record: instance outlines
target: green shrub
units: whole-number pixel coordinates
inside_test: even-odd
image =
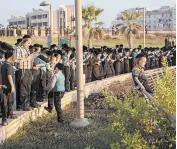
[[[159,108],[153,107],[149,104],[147,104],[144,98],[141,98],[134,94],[130,97],[124,100],[123,101],[118,99],[110,94],[105,92],[105,95],[107,102],[110,106],[111,107],[115,109],[115,112],[108,115],[108,119],[113,122],[109,125],[113,133],[118,132],[120,133],[122,139],[118,142],[111,144],[111,149],[120,149],[124,148],[129,149],[140,149],[157,148],[161,149],[162,147],[165,149],[173,148],[175,145],[175,130],[171,129],[169,124],[168,123],[164,113],[158,110],[158,109]]]
[[[161,106],[165,108],[170,114],[176,114],[176,74],[175,76],[173,70],[168,67],[168,65],[167,61],[165,57],[163,57],[162,62],[163,66],[164,76],[163,78],[158,77],[154,86],[155,96],[160,105]]]

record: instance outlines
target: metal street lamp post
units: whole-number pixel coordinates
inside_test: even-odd
[[[50,6],[50,35],[49,39],[50,41],[49,45],[53,44],[52,43],[53,35],[53,15],[52,4],[46,1],[44,1],[39,5],[42,6]]]
[[[143,12],[144,20],[143,18],[144,22],[143,25],[145,26],[143,26],[144,28],[143,37],[144,35],[143,40],[144,38],[143,46],[145,49],[145,40],[146,36],[145,38],[146,30],[146,10],[144,6],[144,11]]]
[[[76,64],[77,82],[77,117],[70,125],[70,126],[75,127],[84,127],[88,125],[89,125],[88,119],[84,118],[84,91],[83,68],[83,54],[82,45],[83,47],[82,38],[82,0],[75,0],[75,7],[76,25]]]
[[[140,9],[143,9],[143,46],[145,49],[145,40],[146,36],[145,38],[146,30],[146,8],[144,7],[142,8],[140,8],[136,9],[136,12],[139,12]]]

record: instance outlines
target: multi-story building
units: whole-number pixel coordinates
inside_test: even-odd
[[[60,34],[64,34],[63,33],[68,31],[70,28],[70,30],[74,28],[75,24],[75,20],[74,22],[75,16],[75,10],[73,5],[69,5],[65,6],[66,5],[60,5],[59,9],[55,11],[57,12],[54,13],[54,18],[56,19],[54,24],[54,28],[58,30],[60,30]]]
[[[170,31],[175,30],[176,26],[176,9],[177,8],[168,6],[164,6],[157,10],[149,11],[148,10],[146,17],[146,25],[148,30],[157,31]]]
[[[162,6],[160,9],[156,10],[147,11],[147,9],[145,9],[145,15],[146,13],[145,20],[147,30],[152,31],[175,31],[176,29],[176,6],[172,7],[168,6]],[[116,19],[113,22],[112,20],[111,28],[113,25],[115,26],[122,23],[123,24],[121,20],[122,16],[122,12],[121,13],[117,15]],[[122,11],[124,12],[138,12],[136,11],[142,12],[143,15],[144,9],[142,8],[132,8],[130,9]],[[139,21],[138,23],[142,25],[143,25],[144,20],[143,16]]]
[[[40,9],[34,9],[33,7],[33,11],[26,14],[27,26],[29,25],[30,26],[34,26],[32,27],[36,28],[40,26],[42,28],[48,27],[50,26],[49,21],[49,11]]]
[[[8,19],[8,20],[10,27],[11,25],[14,26],[18,26],[22,28],[26,28],[27,26],[26,18],[21,16],[13,15],[12,14],[10,19]]]
[[[17,16],[13,15],[12,14],[11,19],[8,19],[9,25],[18,26],[23,27],[21,28],[26,28],[29,26],[33,26],[34,28],[38,28],[39,26],[43,29],[46,27],[50,27],[50,14],[48,10],[37,9],[33,9],[33,11],[26,14],[25,17]],[[63,34],[64,32],[65,31],[69,29],[73,29],[75,25],[75,12],[74,5],[60,5],[58,9],[53,11],[53,30],[55,31],[59,31],[60,29],[60,33]]]

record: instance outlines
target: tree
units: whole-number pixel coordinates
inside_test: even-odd
[[[139,33],[142,27],[142,25],[138,24],[138,22],[142,17],[142,13],[140,12],[135,12],[137,13],[132,12],[128,13],[126,12],[122,12],[123,18],[122,16],[121,22],[122,20],[122,24],[118,24],[117,27],[117,32],[121,32],[127,39],[129,47],[130,48],[132,49],[133,47],[133,36],[135,36],[139,35]]]
[[[98,28],[93,28],[92,25],[93,22],[97,21],[97,20],[100,15],[104,10],[105,9],[95,8],[97,7],[92,4],[85,8],[82,8],[82,17],[84,21],[83,32],[84,38],[85,36],[88,40],[88,47],[90,48],[92,45],[92,38],[95,37],[96,34],[100,36],[100,37],[102,36],[103,32],[100,27]],[[101,26],[101,23],[99,23],[99,26]]]

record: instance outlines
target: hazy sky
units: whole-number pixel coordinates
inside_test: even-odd
[[[98,8],[102,8],[105,10],[104,11],[100,17],[99,20],[104,22],[107,28],[111,23],[111,21],[113,21],[118,13],[123,10],[130,8],[141,7],[146,7],[150,9],[157,9],[161,7],[159,6],[165,6],[169,5],[172,6],[176,4],[176,0],[83,0],[83,6],[87,6],[89,4],[95,4]],[[24,16],[26,13],[32,11],[32,8],[36,8],[49,9],[46,7],[40,7],[39,4],[43,1],[41,0],[0,0],[1,1],[0,8],[0,24],[7,25],[7,19],[9,19],[11,14],[16,14]],[[69,5],[74,4],[74,0],[48,0],[52,3],[55,10],[61,4],[65,5]]]

